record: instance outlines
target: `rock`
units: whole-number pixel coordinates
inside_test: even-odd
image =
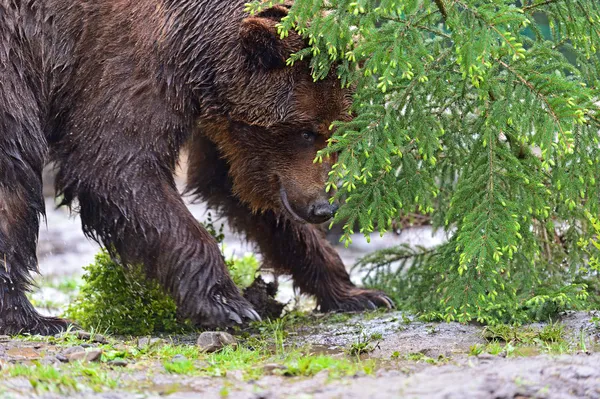
[[[263,370],[265,374],[275,374],[279,371],[283,372],[286,368],[286,367],[280,364],[276,363],[268,363],[263,366]]]
[[[494,359],[498,356],[491,355],[493,354],[486,353],[482,353],[478,355],[477,354],[477,358],[483,360],[489,360]]]
[[[69,360],[64,354],[60,353],[55,356],[57,360],[63,363],[67,363]]]
[[[181,362],[189,360],[183,355],[179,354],[178,354],[174,356],[171,361],[174,362]]]
[[[163,345],[165,341],[164,340],[160,338],[143,337],[138,339],[138,344],[137,342],[138,349],[142,349],[150,347],[158,346],[162,346]]]
[[[90,340],[91,338],[91,333],[84,331],[76,331],[75,335],[78,339],[85,340]]]
[[[362,370],[360,370],[356,372],[356,373],[351,377],[355,379],[367,376],[366,372]]]
[[[93,346],[91,344],[83,343],[85,344],[81,344],[81,347],[85,348],[89,348]]]
[[[10,341],[10,337],[7,335],[0,335],[0,342],[6,342]]]
[[[67,357],[70,362],[77,361],[91,362],[99,360],[102,354],[102,350],[98,349],[93,349],[88,351],[74,352],[67,356]]]
[[[124,367],[128,366],[129,363],[126,361],[122,359],[114,359],[116,360],[112,360],[107,363],[109,366],[118,367]]]
[[[225,332],[202,332],[198,338],[197,343],[198,347],[201,352],[211,353],[221,349],[226,346],[237,346],[237,342],[235,338],[230,334]]]
[[[85,349],[81,346],[73,346],[75,347],[70,347],[63,351],[62,354],[68,357],[70,354],[80,352],[85,352]]]
[[[580,366],[575,368],[575,378],[580,379],[586,379],[591,377],[597,374],[596,369],[586,366]]]
[[[42,359],[39,361],[39,364],[44,365],[53,365],[59,363],[59,362],[60,361],[55,358],[51,357],[47,357]]]
[[[88,332],[84,331],[77,331],[76,333],[76,337],[82,340],[93,341],[91,342],[104,344],[108,342],[104,336],[100,334],[92,334]]]

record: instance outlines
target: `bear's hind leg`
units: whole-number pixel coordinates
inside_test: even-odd
[[[11,110],[6,99],[7,91],[0,90],[0,334],[10,334],[27,333],[47,335],[54,334],[67,328],[68,322],[59,318],[44,317],[38,314],[25,295],[32,285],[30,273],[38,270],[36,252],[40,215],[44,213],[44,206],[41,175],[46,149],[46,143],[34,121],[36,116],[30,115],[31,119],[26,123],[20,121],[18,113],[27,107]]]

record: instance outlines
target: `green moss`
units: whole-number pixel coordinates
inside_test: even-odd
[[[157,281],[147,279],[141,265],[123,267],[118,260],[112,259],[105,250],[96,256],[95,262],[84,268],[86,272],[79,293],[67,308],[64,316],[76,322],[86,329],[107,330],[112,334],[133,335],[145,335],[159,333],[177,333],[192,330],[191,322],[178,320],[176,313],[176,303],[162,288]],[[247,254],[241,258],[231,258],[226,262],[233,280],[240,289],[248,288],[253,282],[261,265],[253,254]],[[219,229],[215,228],[210,213],[204,226],[223,248],[224,235],[222,224]],[[71,289],[71,283],[64,289]]]
[[[176,319],[176,302],[167,295],[157,282],[146,278],[141,266],[124,267],[112,258],[105,252],[101,252],[96,257],[95,262],[84,268],[86,272],[83,278],[84,282],[76,299],[70,304],[65,313],[66,317],[76,322],[86,329],[107,330],[114,334],[135,335],[142,335],[160,332],[172,333],[181,332],[189,328],[189,324]]]
[[[254,281],[260,268],[259,262],[253,254],[247,254],[241,258],[231,258],[226,263],[230,274],[235,284],[242,289],[248,288]]]

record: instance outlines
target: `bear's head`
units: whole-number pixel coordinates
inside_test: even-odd
[[[331,167],[336,161],[336,156],[324,158],[322,162],[314,162],[318,151],[326,147],[332,133],[330,126],[335,120],[348,120],[352,93],[342,88],[334,73],[322,80],[314,82],[308,60],[286,65],[287,58],[307,45],[300,35],[292,31],[283,39],[278,35],[276,25],[287,12],[285,6],[275,6],[255,16],[249,16],[240,22],[236,66],[230,65],[224,81],[218,82],[220,91],[225,94],[226,116],[219,122],[203,129],[210,139],[217,144],[229,165],[235,195],[257,212],[268,210],[284,213],[297,222],[320,223],[330,220],[337,208],[329,203],[329,196],[324,189]]]

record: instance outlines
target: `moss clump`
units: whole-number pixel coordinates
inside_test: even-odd
[[[78,295],[65,312],[66,317],[76,322],[86,329],[108,330],[113,334],[134,335],[144,335],[160,332],[175,333],[190,329],[190,324],[176,319],[176,303],[162,288],[157,282],[146,278],[141,266],[135,266],[125,267],[114,260],[104,251],[96,256],[95,262],[84,268],[86,272],[83,278],[84,283]]]
[[[245,289],[251,286],[255,280],[261,265],[253,254],[250,253],[241,258],[231,258],[226,263],[230,274],[235,284],[241,289]]]
[[[97,255],[94,263],[84,268],[83,284],[78,295],[65,312],[66,317],[78,323],[85,329],[108,329],[112,334],[135,335],[144,335],[156,333],[177,333],[192,329],[190,322],[178,320],[176,313],[176,303],[162,288],[156,281],[148,280],[141,265],[125,267],[109,256],[107,252],[103,251]],[[247,254],[242,258],[231,258],[226,263],[235,284],[241,289],[245,289],[252,285],[261,266],[253,254]],[[223,248],[223,224],[216,230],[210,212],[204,226]]]

